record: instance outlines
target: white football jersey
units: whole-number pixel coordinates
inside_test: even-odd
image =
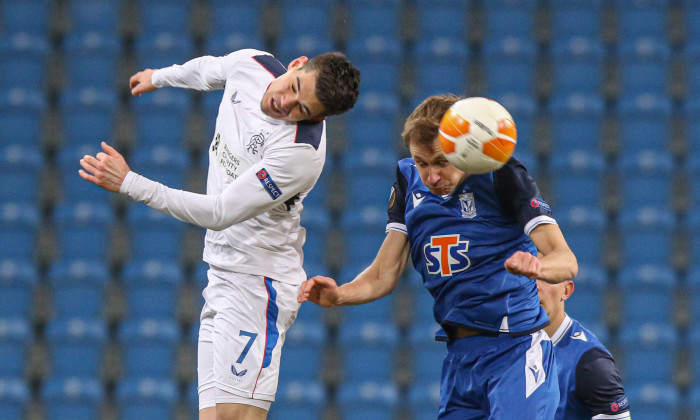
[[[214,266],[235,272],[266,276],[286,283],[299,284],[307,278],[302,268],[305,231],[300,225],[301,202],[315,184],[323,169],[326,147],[325,121],[292,123],[277,120],[264,114],[259,105],[269,84],[287,70],[275,58],[263,51],[245,49],[220,57],[203,56],[185,63],[158,70],[153,74],[152,81],[157,88],[169,86],[208,91],[218,89],[224,90],[216,122],[215,134],[209,149],[209,165],[206,195],[172,189],[130,171],[120,190],[134,199],[182,220],[208,229],[205,240],[204,261]]]

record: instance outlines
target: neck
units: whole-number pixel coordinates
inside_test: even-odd
[[[564,320],[566,315],[564,311],[560,311],[556,316],[550,318],[550,324],[545,328],[545,332],[551,337],[555,334],[557,330],[561,325]]]

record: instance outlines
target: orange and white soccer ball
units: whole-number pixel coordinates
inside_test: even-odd
[[[494,171],[505,165],[513,153],[517,142],[516,126],[510,113],[496,101],[481,97],[472,97],[456,101],[444,115],[439,126],[439,139],[441,147],[448,161],[457,168],[470,174],[480,174]]]

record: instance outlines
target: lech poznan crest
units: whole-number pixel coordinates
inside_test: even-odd
[[[476,215],[476,209],[474,200],[474,196],[472,192],[464,192],[459,195],[460,204],[461,208],[461,214],[463,218],[474,218]]]

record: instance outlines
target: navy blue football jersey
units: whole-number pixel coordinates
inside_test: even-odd
[[[612,357],[596,336],[577,321],[567,316],[552,338],[557,363],[560,392],[560,402],[554,420],[628,419],[630,407],[619,374]]]
[[[399,160],[396,182],[393,187],[389,205],[387,230],[398,230],[407,234],[413,266],[421,275],[425,286],[434,298],[434,318],[444,329],[438,333],[438,339],[445,339],[451,328],[458,326],[488,333],[508,333],[514,336],[527,334],[543,328],[549,321],[539,302],[536,282],[525,277],[508,273],[504,267],[505,260],[518,250],[537,254],[537,250],[527,235],[536,225],[543,223],[556,223],[551,215],[551,209],[541,197],[538,188],[521,163],[513,157],[504,167],[492,173],[468,176],[449,196],[435,195],[422,183],[413,159]]]

